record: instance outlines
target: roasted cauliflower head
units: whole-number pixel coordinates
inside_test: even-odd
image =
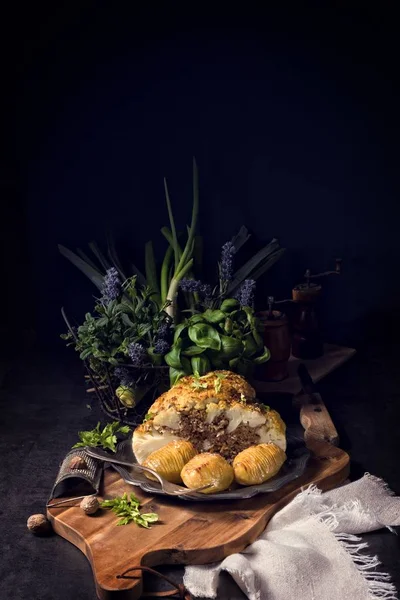
[[[213,371],[201,377],[190,376],[182,378],[175,386],[158,398],[150,408],[145,420],[133,433],[133,452],[141,465],[150,454],[172,441],[185,440],[190,441],[198,452],[218,453],[231,463],[234,457],[244,449],[262,443],[273,442],[284,451],[286,450],[285,424],[277,412],[264,405],[255,402],[255,391],[243,377],[228,371]]]

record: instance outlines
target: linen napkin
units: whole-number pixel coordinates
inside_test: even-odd
[[[288,505],[273,517],[261,537],[241,553],[229,556],[220,563],[185,567],[184,585],[193,595],[208,598],[223,598],[223,590],[218,591],[219,572],[227,571],[250,600],[397,600],[396,590],[387,574],[380,572],[378,557],[367,555],[368,544],[361,541],[357,534],[400,525],[400,497],[395,497],[382,480],[367,473],[361,479],[331,491],[324,493],[313,485],[304,490]]]

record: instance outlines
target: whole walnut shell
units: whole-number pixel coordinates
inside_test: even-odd
[[[30,531],[34,534],[40,536],[48,535],[51,531],[51,525],[45,515],[41,514],[34,514],[29,517],[27,521],[27,526]]]
[[[100,507],[99,501],[98,501],[97,497],[93,496],[89,496],[85,498],[84,498],[80,504],[81,509],[88,515],[91,515],[97,512],[97,511]]]

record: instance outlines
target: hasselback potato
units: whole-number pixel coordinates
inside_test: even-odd
[[[282,466],[286,459],[286,454],[280,447],[273,443],[267,443],[249,447],[238,454],[233,461],[233,467],[236,482],[242,485],[252,485],[261,484],[276,475]]]
[[[210,485],[205,489],[200,493],[209,494],[219,492],[228,489],[234,479],[234,474],[232,466],[219,454],[211,453],[200,453],[193,458],[182,468],[181,477],[183,482],[188,488],[192,489],[201,487],[205,485]]]
[[[171,442],[150,454],[143,464],[143,465],[155,471],[169,482],[178,484],[182,482],[180,473],[187,462],[191,460],[197,453],[193,445],[189,441],[180,440]],[[144,474],[150,479],[155,480],[155,477],[149,473]]]

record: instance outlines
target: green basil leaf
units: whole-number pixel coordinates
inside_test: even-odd
[[[241,358],[237,356],[238,357],[232,358],[234,359],[229,360],[229,368],[233,370],[235,370],[237,367],[241,359]]]
[[[171,387],[172,387],[177,384],[179,380],[186,375],[185,371],[178,369],[170,368],[169,371],[170,383]]]
[[[197,346],[190,346],[181,352],[185,356],[190,356],[188,357],[200,355],[206,351],[206,348],[201,348]]]
[[[210,352],[209,355],[210,360],[212,365],[215,369],[219,369],[222,370],[226,367],[222,359],[220,352]]]
[[[221,341],[219,333],[211,326],[206,324],[198,323],[189,327],[189,337],[197,346],[205,348],[209,348],[215,350],[221,350]]]
[[[246,335],[244,342],[244,356],[246,357],[250,357],[260,350],[259,349],[255,340],[252,334],[250,333]]]
[[[223,358],[229,359],[241,354],[243,350],[243,344],[241,340],[231,337],[222,335],[220,336],[222,345],[221,353]]]
[[[239,306],[239,302],[235,299],[231,298],[228,298],[223,301],[220,308],[222,312],[228,313],[235,309]]]
[[[253,359],[253,363],[256,365],[258,365],[264,363],[268,361],[270,357],[270,350],[269,352],[268,348],[264,347],[264,351],[262,355],[258,357]]]
[[[191,365],[193,373],[198,375],[201,376],[205,374],[209,371],[210,371],[211,366],[209,361],[207,357],[203,355],[199,356],[196,356],[192,357],[191,361]]]
[[[203,314],[195,314],[189,319],[189,323],[192,325],[199,323],[204,322]]]
[[[233,330],[233,322],[231,318],[229,317],[227,317],[224,322],[223,327],[224,331],[228,334],[231,334]]]
[[[203,314],[204,319],[208,322],[211,323],[219,323],[225,319],[226,317],[225,313],[221,310],[215,310],[207,309]]]
[[[182,367],[186,375],[191,375],[192,373],[191,361],[187,358],[185,357],[181,357]]]
[[[250,307],[248,307],[244,306],[243,308],[242,306],[242,310],[246,315],[248,323],[253,327],[255,327],[256,323],[256,318],[254,312],[254,310]]]
[[[184,323],[179,323],[181,324],[177,325],[174,331],[174,343],[179,339],[186,327],[186,324]]]
[[[253,328],[252,330],[252,334],[255,341],[257,347],[257,351],[259,351],[263,350],[264,346],[263,338],[257,330]]]
[[[182,367],[181,356],[180,358],[181,350],[177,345],[174,345],[170,351],[165,356],[165,361],[169,367],[171,367],[175,369],[181,369]]]

